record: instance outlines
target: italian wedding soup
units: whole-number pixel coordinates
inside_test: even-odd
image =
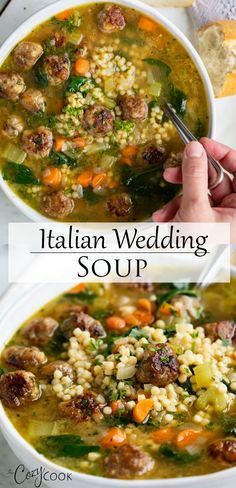
[[[234,320],[236,316],[236,303],[235,299],[236,281],[226,285],[213,285],[200,294],[192,287],[154,285],[150,283],[78,285],[48,304],[25,322],[1,353],[0,397],[8,416],[17,430],[37,451],[58,464],[71,470],[110,478],[127,479],[152,479],[182,477],[205,474],[236,466],[236,326]]]
[[[15,47],[3,64],[0,73],[0,128],[1,132],[0,159],[3,177],[13,190],[30,206],[48,218],[65,221],[143,221],[176,194],[177,188],[163,180],[163,167],[180,165],[183,146],[172,124],[165,115],[162,107],[168,101],[198,138],[208,133],[208,108],[202,80],[193,62],[181,44],[159,24],[134,9],[116,5],[99,3],[64,11],[37,27]]]

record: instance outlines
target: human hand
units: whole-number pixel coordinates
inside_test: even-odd
[[[161,209],[155,212],[152,217],[154,222],[214,222],[231,223],[231,227],[233,242],[236,242],[236,151],[233,150],[226,146],[206,138],[202,138],[200,143],[196,142],[192,142],[186,146],[183,157],[182,167],[176,168],[167,168],[164,173],[165,180],[171,183],[179,184],[183,184],[183,189],[182,196],[175,198]],[[211,195],[209,197],[208,186],[208,163],[206,153],[204,148],[216,159],[217,159],[228,172],[232,174],[232,182],[226,174],[222,183],[211,191]]]

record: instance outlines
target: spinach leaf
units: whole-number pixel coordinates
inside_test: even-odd
[[[71,76],[68,81],[67,87],[67,91],[71,93],[76,93],[80,91],[86,92],[90,90],[94,85],[94,81],[92,79],[81,76]],[[83,90],[80,89],[83,88]]]
[[[52,150],[50,157],[52,161],[55,166],[59,167],[65,164],[65,165],[72,168],[77,166],[77,160],[66,154],[61,152],[53,151]]]
[[[49,356],[53,356],[61,354],[64,350],[63,344],[65,343],[65,337],[60,332],[58,328],[58,330],[53,337],[43,348],[44,353]]]
[[[65,292],[64,297],[72,300],[79,300],[84,302],[89,303],[93,302],[94,300],[97,296],[98,295],[91,290],[92,289],[88,289],[77,293],[66,293]]]
[[[187,379],[184,383],[180,383],[180,386],[190,394],[188,395],[195,395],[195,393],[193,389],[192,390],[192,385],[189,379]]]
[[[178,295],[185,295],[190,296],[197,297],[197,291],[192,289],[176,289],[174,290],[169,292],[165,294],[158,299],[159,306],[161,306],[163,303],[168,302],[173,298]]]
[[[88,201],[91,205],[95,204],[101,201],[103,197],[100,195],[96,193],[91,189],[89,188],[85,188],[83,192],[83,198]]]
[[[100,450],[99,446],[91,445],[85,445],[83,441],[80,436],[67,434],[68,435],[60,435],[44,437],[40,438],[40,442],[37,448],[38,452],[46,455],[52,457],[81,457],[91,452],[95,452]]]
[[[43,88],[47,87],[49,83],[47,74],[40,68],[37,68],[35,71],[35,79],[36,83],[39,87]]]
[[[172,83],[170,86],[169,93],[169,101],[172,106],[179,115],[184,115],[186,111],[187,98],[184,92],[175,87]]]
[[[191,454],[186,451],[179,451],[176,449],[172,447],[167,444],[162,444],[159,450],[159,453],[163,456],[171,460],[173,460],[179,463],[187,464],[199,459],[200,455],[201,454]]]
[[[122,182],[127,188],[130,192],[136,194],[141,195],[145,195],[149,192],[153,192],[157,191],[160,187],[159,186],[162,179],[162,172],[163,174],[162,168],[158,167],[153,167],[145,169],[136,168],[130,168],[125,166],[122,169]]]
[[[163,331],[163,332],[167,338],[168,339],[172,337],[176,334],[176,326],[174,325],[170,325],[172,326],[167,326]]]
[[[26,185],[40,185],[39,181],[35,176],[33,172],[30,168],[23,164],[19,164],[12,162],[6,162],[3,168],[3,178],[7,181],[11,181],[9,182],[19,184]]]
[[[39,112],[30,114],[27,114],[27,125],[31,128],[35,128],[41,125],[48,127],[53,128],[55,124],[55,115],[51,114],[49,115],[44,112],[40,112],[42,111]]]
[[[153,58],[145,58],[142,60],[146,62],[150,65],[157,67],[159,74],[159,75],[161,78],[169,76],[171,72],[171,68],[164,62],[161,60]]]
[[[226,414],[222,416],[221,421],[222,426],[225,433],[229,435],[236,436],[236,414],[232,415],[228,415]]]

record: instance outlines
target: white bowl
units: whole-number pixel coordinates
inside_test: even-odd
[[[190,42],[186,37],[173,23],[168,20],[152,7],[142,2],[134,0],[118,0],[114,3],[134,8],[151,17],[165,27],[174,37],[178,39],[188,53],[195,64],[201,76],[204,85],[207,98],[209,121],[209,126],[208,137],[214,137],[214,127],[215,115],[214,96],[212,86],[206,69],[200,57]],[[37,26],[60,11],[77,6],[87,5],[96,2],[89,0],[60,0],[45,8],[39,11],[24,22],[5,42],[0,49],[0,66],[18,42],[24,38]],[[10,187],[4,180],[0,173],[0,186],[6,195],[15,206],[26,216],[33,221],[38,222],[53,220],[47,218],[37,211],[33,209],[22,200]],[[104,3],[104,1],[99,0],[95,3]]]
[[[13,286],[11,291],[7,293],[0,303],[0,351],[3,349],[22,323],[24,321],[49,301],[69,288],[71,284],[54,284],[46,285],[29,286],[25,287],[23,295],[19,286]],[[235,487],[236,475],[236,467],[207,475],[195,476],[191,477],[171,479],[130,481],[126,480],[116,480],[72,472],[72,481],[58,482],[58,486],[62,488],[97,488],[101,487],[109,488],[112,486],[119,488],[169,488],[186,487],[190,485],[197,488],[201,485],[201,488],[221,488],[223,484],[227,488],[231,488]],[[40,454],[29,444],[24,440],[11,423],[2,405],[0,403],[0,427],[5,438],[13,451],[16,455],[29,470],[34,470],[41,467],[46,471],[53,473],[66,473],[70,471],[50,461]],[[52,488],[55,487],[55,481],[43,481],[47,486]],[[21,294],[21,298],[17,300],[17,293]],[[234,274],[236,277],[236,268]]]

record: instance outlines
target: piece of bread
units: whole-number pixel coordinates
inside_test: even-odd
[[[144,2],[152,6],[157,7],[175,7],[180,8],[187,7],[191,6],[194,2],[196,0],[143,0]]]
[[[236,20],[223,20],[208,24],[207,24],[198,31],[199,46],[199,52],[205,64],[212,82],[216,98],[217,97],[222,97],[236,94]]]

